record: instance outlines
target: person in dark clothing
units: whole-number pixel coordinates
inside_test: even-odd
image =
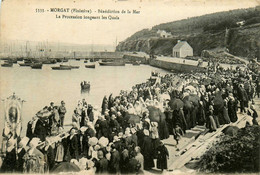
[[[65,106],[65,102],[63,101],[61,101],[61,105],[58,110],[60,118],[60,126],[63,127],[65,115],[67,111]]]
[[[77,159],[78,161],[78,154],[79,156],[78,148],[79,150],[78,143],[78,138],[76,134],[76,130],[74,129],[72,129],[70,133],[70,136],[68,138],[69,150],[70,154],[70,158],[73,159]]]
[[[168,169],[167,163],[167,159],[169,159],[169,153],[166,147],[163,143],[164,142],[160,142],[160,144],[158,148],[157,149],[157,168],[162,170],[163,171],[164,169]]]
[[[48,118],[46,117],[39,117],[38,122],[37,120],[34,132],[34,136],[40,138],[41,141],[45,141],[46,137],[49,135],[50,127],[48,122]]]
[[[27,150],[26,146],[28,143],[30,139],[31,138],[25,137],[19,142],[18,146],[17,155],[18,159],[17,160],[17,167],[16,171],[19,173],[22,173],[23,172],[24,160],[23,158]]]
[[[102,151],[98,151],[98,159],[99,157],[98,165],[96,171],[97,174],[106,174],[108,171],[108,161],[104,156]]]
[[[27,125],[26,136],[27,137],[31,139],[35,136],[33,136],[32,127],[32,121],[29,121]]]
[[[153,148],[152,145],[152,140],[149,136],[149,132],[148,130],[144,130],[144,136],[145,134],[143,141],[143,143],[141,147],[141,152],[144,157],[144,169],[146,170],[150,170],[153,166],[154,168],[154,164],[153,157],[154,157],[152,153]]]
[[[109,165],[110,169],[109,167],[109,172],[112,174],[119,174],[120,172],[120,166],[119,168],[120,160],[120,156],[119,152],[116,148],[114,144],[112,144],[111,147],[112,151],[111,152],[111,159]]]
[[[257,117],[258,119],[258,115],[256,111],[254,106],[252,105],[251,104],[250,108],[253,112],[253,114],[251,114],[253,119],[252,121],[253,125],[259,125],[256,119]]]
[[[91,105],[89,105],[87,110],[87,114],[89,119],[89,121],[93,122],[94,121],[94,117],[93,108]]]
[[[108,120],[105,120],[104,116],[101,116],[100,128],[101,132],[101,136],[103,136],[107,138],[109,138],[110,133],[109,132],[109,125],[107,121]]]
[[[16,164],[16,150],[15,148],[16,140],[11,138],[7,142],[7,150],[6,155],[4,159],[2,164],[1,171],[3,173],[13,173],[16,169],[17,165]]]
[[[237,104],[234,97],[231,95],[229,97],[228,105],[227,103],[228,109],[228,114],[231,122],[233,122],[233,123],[237,121],[238,117],[237,116]]]

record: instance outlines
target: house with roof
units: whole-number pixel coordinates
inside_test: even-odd
[[[178,40],[177,44],[173,47],[173,57],[183,58],[187,56],[193,56],[193,49],[186,41],[182,41]]]
[[[162,38],[168,38],[172,36],[173,35],[169,32],[164,31],[166,30],[159,30],[158,29],[157,34],[160,34],[158,35]]]

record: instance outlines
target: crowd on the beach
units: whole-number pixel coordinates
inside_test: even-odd
[[[79,101],[72,116],[66,116],[65,102],[61,101],[60,106],[56,106],[53,102],[37,113],[27,125],[26,137],[18,138],[4,134],[6,151],[0,172],[37,173],[69,171],[89,171],[97,173],[126,174],[138,173],[155,168],[162,170],[168,169],[167,161],[170,155],[163,141],[165,138],[175,140],[177,146],[183,135],[189,130],[198,125],[205,127],[208,132],[214,132],[224,124],[235,123],[238,119],[237,112],[249,114],[252,118],[252,124],[257,125],[257,113],[254,106],[254,98],[260,96],[259,72],[253,72],[248,69],[242,70],[237,67],[236,70],[226,70],[218,68],[214,71],[199,73],[168,74],[164,75],[155,72],[148,81],[134,86],[130,92],[121,91],[120,95],[104,97],[101,107],[93,106],[84,99]],[[68,132],[65,131],[64,117],[71,117],[72,126]]]

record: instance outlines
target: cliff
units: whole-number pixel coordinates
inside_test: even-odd
[[[118,51],[139,51],[160,55],[171,55],[173,46],[177,43],[178,40],[186,40],[193,47],[194,55],[200,57],[202,50],[215,50],[227,48],[231,54],[238,56],[247,57],[251,58],[256,57],[260,58],[260,12],[259,7],[247,9],[242,9],[225,12],[221,12],[187,19],[163,24],[155,26],[150,30],[146,29],[137,32],[125,40],[119,43],[116,49]],[[171,32],[172,36],[168,38],[160,38],[157,33],[158,30],[164,30],[167,32]],[[241,20],[243,24],[241,25]]]

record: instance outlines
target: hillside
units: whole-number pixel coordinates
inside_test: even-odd
[[[260,49],[260,6],[247,9],[241,9],[224,12],[220,12],[192,18],[156,25],[150,30],[144,29],[135,33],[117,46],[117,51],[140,51],[162,55],[171,55],[172,47],[176,44],[178,40],[186,40],[193,47],[194,55],[200,56],[202,50],[209,50],[219,48],[228,48],[231,53],[238,56],[249,57],[260,56],[259,47]],[[164,30],[167,32],[171,32],[172,36],[168,38],[161,38],[157,33],[158,30]],[[243,26],[237,23],[243,21]],[[228,32],[225,31],[229,28]]]

